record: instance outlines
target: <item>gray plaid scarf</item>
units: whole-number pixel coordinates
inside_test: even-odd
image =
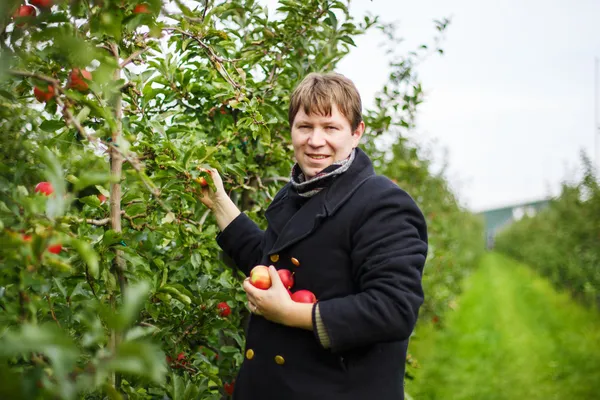
[[[356,149],[353,149],[348,158],[333,163],[311,178],[307,180],[298,163],[296,163],[292,168],[290,182],[299,195],[303,197],[311,197],[326,187],[339,175],[348,170],[355,158]]]

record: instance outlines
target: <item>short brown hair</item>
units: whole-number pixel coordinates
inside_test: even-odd
[[[309,115],[313,112],[322,115],[331,115],[332,103],[337,106],[341,114],[347,118],[351,125],[353,131],[355,131],[362,120],[362,104],[360,96],[357,89],[352,81],[339,73],[310,73],[301,82],[294,91],[291,97],[288,115],[289,123],[291,128],[295,117],[302,106],[305,113]]]

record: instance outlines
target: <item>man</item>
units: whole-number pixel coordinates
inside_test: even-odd
[[[217,242],[247,276],[255,265],[271,265],[269,270],[272,286],[266,290],[256,288],[246,279],[244,286],[252,315],[247,332],[245,358],[236,380],[234,400],[274,399],[297,400],[396,400],[404,398],[403,381],[408,339],[412,332],[424,297],[421,284],[422,273],[427,253],[427,235],[424,217],[410,196],[387,178],[376,175],[370,159],[358,146],[365,127],[361,114],[361,98],[353,83],[341,74],[308,74],[293,92],[289,108],[289,120],[295,159],[290,180],[278,193],[266,211],[267,229],[263,231],[233,204],[225,192],[222,181],[216,170],[211,170],[217,191],[204,187],[201,201],[213,211],[221,230]],[[318,300],[315,304],[294,303],[279,277],[277,269],[289,269],[294,273],[295,283],[292,291],[310,290]]]

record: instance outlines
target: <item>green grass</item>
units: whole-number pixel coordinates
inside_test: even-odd
[[[407,381],[407,390],[415,400],[473,400],[477,399],[494,400],[514,399],[541,400],[563,399],[576,400],[600,399],[600,314],[576,303],[565,293],[559,293],[545,280],[523,265],[497,254],[485,255],[481,266],[465,283],[465,290],[455,310],[447,314],[444,328],[440,329],[429,326],[418,326],[416,337],[411,341],[410,350],[420,364],[415,381]]]

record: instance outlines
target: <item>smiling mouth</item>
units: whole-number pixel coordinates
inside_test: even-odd
[[[313,160],[323,160],[329,157],[330,156],[324,155],[313,155],[307,154],[308,157]]]

